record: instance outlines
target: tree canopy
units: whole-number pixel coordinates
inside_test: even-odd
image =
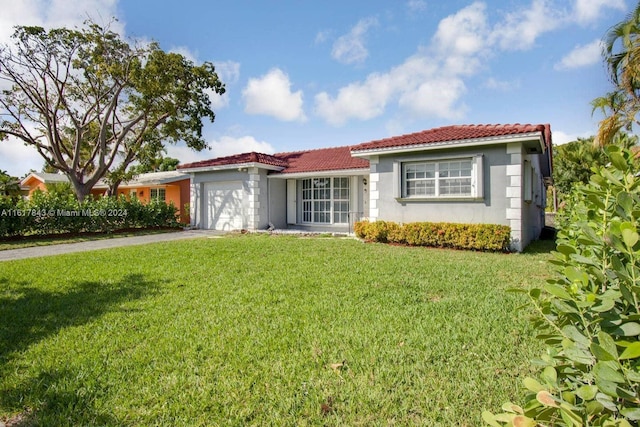
[[[89,21],[82,29],[57,28],[47,31],[40,27],[18,26],[12,36],[13,44],[0,47],[0,138],[12,136],[35,148],[51,168],[63,172],[68,178],[78,198],[82,200],[101,177],[107,178],[113,189],[129,174],[130,165],[158,158],[167,143],[182,141],[193,150],[202,150],[208,146],[202,135],[203,119],[215,120],[210,99],[211,94],[224,94],[225,88],[211,63],[196,65],[180,54],[164,52],[157,43],[129,44],[120,35]]]
[[[605,151],[600,145],[594,145],[595,136],[587,138],[581,138],[563,145],[553,146],[554,169],[553,173],[554,185],[557,191],[558,198],[563,201],[578,184],[588,184],[593,173],[593,168],[596,167],[604,166],[610,161]],[[639,138],[619,131],[614,137],[610,144],[614,144],[623,148],[628,149],[637,144]]]
[[[148,173],[151,172],[172,171],[176,170],[181,160],[175,158],[159,156],[155,158],[145,159],[138,164],[132,167],[131,169],[134,174]]]
[[[19,179],[11,176],[6,173],[6,171],[0,170],[0,197],[7,197],[15,199],[21,197],[20,183]]]
[[[594,111],[600,110],[604,113],[605,117],[600,123],[596,140],[599,145],[606,145],[612,142],[616,134],[621,130],[632,131],[634,125],[640,124],[638,117],[640,110],[640,2],[626,19],[612,27],[608,32],[604,41],[603,54],[605,63],[610,79],[614,86],[614,90],[603,96],[595,99],[592,103]]]

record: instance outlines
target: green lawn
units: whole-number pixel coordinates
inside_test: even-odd
[[[0,263],[0,421],[22,414],[23,425],[224,425],[363,425],[479,425],[482,409],[498,410],[504,401],[522,396],[521,380],[530,370],[528,361],[541,350],[527,319],[531,312],[515,310],[526,301],[522,295],[504,292],[511,287],[528,287],[542,282],[550,274],[544,249],[531,254],[493,254],[367,244],[351,239],[243,235],[219,239],[199,239]]]

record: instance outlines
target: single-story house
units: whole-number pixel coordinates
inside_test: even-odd
[[[159,199],[175,205],[179,212],[181,222],[190,223],[189,210],[184,207],[190,203],[190,175],[176,171],[164,171],[140,174],[130,181],[122,182],[118,189],[118,195],[133,196],[146,203],[152,199]],[[47,184],[69,183],[68,179],[64,174],[32,172],[21,181],[21,185],[28,187],[29,197],[35,190],[47,191]],[[103,196],[109,187],[104,181],[99,180],[90,193],[96,197]]]
[[[405,223],[418,221],[501,224],[511,226],[513,249],[520,251],[531,241],[538,238],[543,227],[546,202],[546,187],[552,180],[552,145],[550,125],[511,124],[507,125],[467,125],[447,126],[349,146],[275,154],[271,155],[253,152],[179,165],[180,171],[191,174],[191,224],[199,228],[223,230],[276,228],[342,232],[351,231],[354,222],[362,219],[391,221]]]
[[[50,185],[65,184],[69,184],[69,181],[66,175],[57,173],[31,172],[24,178],[20,182],[21,187],[25,189],[27,198],[31,197],[35,191],[47,192]],[[100,189],[95,189],[91,192],[94,196],[98,196],[104,193],[104,188]]]

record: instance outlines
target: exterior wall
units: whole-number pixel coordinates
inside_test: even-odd
[[[250,168],[249,185],[251,191],[250,198],[250,224],[249,229],[255,230],[260,229],[268,229],[270,221],[269,208],[269,184],[267,176],[268,172],[267,170],[258,168]]]
[[[522,198],[523,194],[524,176],[523,171],[523,148],[521,143],[509,143],[506,147],[509,164],[506,172],[507,176],[506,191],[505,195],[507,203],[506,214],[506,218],[511,229],[512,246],[513,250],[522,251],[526,245],[525,238],[523,234],[523,216],[522,214],[523,202]]]
[[[481,223],[507,225],[511,227],[512,249],[520,252],[533,240],[538,238],[544,225],[545,191],[541,168],[541,157],[546,154],[527,154],[522,142],[515,142],[503,145],[439,150],[384,156],[373,156],[370,160],[370,221],[385,220],[403,223],[425,221],[432,222]],[[474,156],[482,154],[482,197],[477,200],[399,200],[398,191],[402,177],[397,165],[399,160],[406,161],[439,159],[446,160],[449,155],[453,158],[460,156]]]
[[[302,230],[325,232],[352,232],[354,223],[359,220],[369,215],[368,210],[369,201],[368,196],[368,183],[369,175],[357,175],[341,174],[338,170],[335,175],[318,174],[317,176],[308,176],[308,178],[348,177],[350,194],[349,207],[349,222],[342,224],[323,224],[303,223],[302,218],[302,186],[301,181],[306,178],[295,179],[295,195],[287,193],[287,182],[292,179],[274,178],[270,179],[272,190],[270,194],[272,200],[270,204],[271,208],[270,213],[271,221],[276,228],[292,228]],[[288,217],[287,206],[295,203],[292,209],[295,214],[295,222]]]
[[[190,211],[187,205],[190,203],[190,179],[186,178],[188,179],[181,180],[174,183],[179,189],[179,203],[176,203],[176,205],[179,209],[180,215],[180,219],[183,224],[190,224]]]
[[[507,152],[510,158],[510,164],[507,169],[508,183],[506,190],[506,196],[508,203],[506,215],[512,230],[512,248],[520,252],[532,241],[538,239],[545,224],[544,212],[546,205],[546,191],[543,180],[541,168],[541,154],[527,155],[521,143],[509,143],[507,147]]]
[[[529,191],[529,197],[523,197],[523,208],[522,212],[523,220],[523,248],[532,241],[538,239],[545,225],[546,191],[542,176],[540,164],[540,156],[536,155],[529,155],[524,157],[526,162],[523,166],[527,167],[531,176],[531,184],[528,190],[526,184],[523,188],[524,192]],[[527,172],[526,167],[524,172]]]
[[[483,223],[510,225],[505,216],[507,204],[504,194],[507,183],[507,167],[510,161],[504,145],[467,148],[438,150],[389,156],[377,156],[371,159],[370,190],[370,220],[374,221],[378,219],[404,223],[426,221],[430,222]],[[482,176],[483,194],[480,200],[449,201],[445,200],[422,201],[396,200],[401,172],[393,167],[399,158],[405,161],[439,159],[445,159],[449,156],[474,156],[482,154]]]
[[[267,192],[268,196],[268,206],[269,208],[267,221],[277,229],[287,229],[287,188],[286,190],[287,180],[283,179],[274,179],[272,178],[267,180],[268,188]]]
[[[267,208],[266,195],[266,175],[265,171],[253,168],[238,170],[228,170],[192,173],[190,189],[190,211],[191,225],[198,228],[205,228],[207,212],[205,189],[205,183],[221,183],[231,181],[241,181],[243,188],[242,196],[243,228],[256,229],[262,226],[267,227]]]

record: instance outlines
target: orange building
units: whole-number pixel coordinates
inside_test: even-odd
[[[180,222],[188,224],[190,220],[189,209],[184,207],[189,203],[190,195],[190,175],[176,171],[143,173],[130,181],[121,183],[118,190],[118,195],[133,196],[146,203],[152,199],[159,199],[175,205],[180,215]],[[66,175],[51,173],[41,173],[35,172],[30,174],[21,181],[21,186],[27,189],[29,197],[37,190],[48,192],[48,185],[70,183]],[[109,186],[101,179],[94,187],[90,193],[96,197],[100,197],[104,195]]]

